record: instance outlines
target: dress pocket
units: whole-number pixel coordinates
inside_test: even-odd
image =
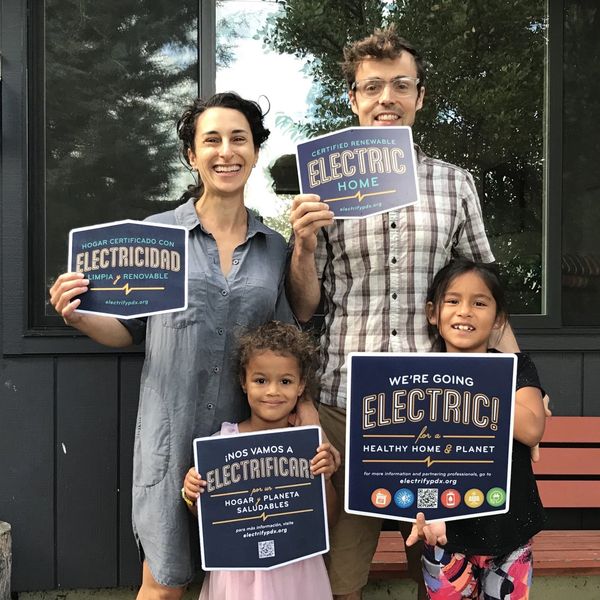
[[[207,309],[207,283],[205,275],[200,273],[188,276],[188,305],[186,310],[163,314],[162,317],[162,326],[173,329],[181,329],[203,320],[205,314]]]
[[[264,279],[247,277],[244,284],[242,292],[238,297],[234,311],[235,316],[234,319],[236,325],[244,327],[254,327],[273,319],[278,295],[278,283],[273,279]]]
[[[144,386],[141,391],[135,436],[134,453],[133,483],[138,486],[147,487],[157,484],[164,478],[169,465],[170,453],[171,426],[167,407],[164,400],[156,391],[151,388]]]

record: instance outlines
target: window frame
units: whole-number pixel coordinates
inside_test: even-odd
[[[543,312],[535,315],[511,314],[511,324],[515,329],[536,331],[540,329],[553,329],[561,327],[561,215],[560,208],[562,193],[562,147],[563,27],[563,1],[547,2],[548,30],[548,42],[546,58],[545,111],[545,146],[544,150],[546,167],[544,186],[542,236],[542,302]],[[551,26],[558,22],[562,26]],[[560,243],[550,243],[555,239]]]

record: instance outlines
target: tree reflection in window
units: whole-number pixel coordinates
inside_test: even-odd
[[[172,206],[183,188],[180,176],[186,173],[178,159],[178,143],[175,133],[175,122],[184,105],[198,93],[198,2],[158,0],[151,2],[124,0],[113,2],[86,0],[47,0],[44,19],[45,37],[45,148],[34,149],[33,169],[42,169],[41,157],[45,158],[45,182],[37,188],[37,199],[45,192],[46,284],[66,268],[68,232],[70,228],[127,218],[141,218]],[[33,108],[36,115],[44,114],[41,98],[36,98]]]
[[[376,27],[395,21],[400,33],[423,51],[429,63],[425,103],[417,118],[414,129],[415,139],[427,153],[466,168],[474,175],[481,198],[488,233],[496,258],[504,269],[511,313],[537,314],[542,312],[544,136],[544,91],[547,33],[546,2],[542,0],[503,0],[425,3],[419,0],[388,2],[323,3],[318,0],[286,0],[281,3],[281,10],[269,20],[263,32],[265,43],[280,52],[292,54],[306,60],[306,69],[314,81],[314,105],[309,108],[305,121],[287,124],[304,134],[317,135],[354,124],[339,64],[343,47],[348,41],[366,36]]]

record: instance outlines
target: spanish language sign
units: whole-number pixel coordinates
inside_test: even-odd
[[[344,129],[331,134],[320,136],[297,146],[297,161],[301,193],[318,194],[334,213],[334,219],[361,218],[414,204],[419,198],[416,170],[416,163],[411,128],[406,126],[392,127],[357,127]]]
[[[470,518],[507,512],[510,489],[514,394],[517,358],[514,354],[382,353],[351,353],[348,359],[348,399],[346,481],[346,512],[410,521],[414,521],[417,512],[424,512],[427,520]]]
[[[184,227],[127,220],[70,230],[69,238],[69,269],[74,272],[82,272],[89,281],[88,291],[80,296],[81,302],[77,310],[81,312],[128,319],[148,315],[184,310],[187,306],[187,251],[188,231]]]
[[[327,552],[329,548],[323,475],[314,477],[310,470],[310,462],[320,444],[320,431],[318,427],[297,427],[253,433],[194,439],[194,451],[196,468],[208,485],[198,502],[202,565],[204,570],[267,570]]]

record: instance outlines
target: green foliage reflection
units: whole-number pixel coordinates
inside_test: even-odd
[[[415,139],[427,153],[471,170],[477,182],[489,236],[497,259],[505,273],[512,313],[541,313],[544,152],[544,84],[547,25],[545,0],[492,0],[484,3],[473,0],[334,1],[312,0],[279,0],[280,12],[272,17],[263,31],[265,44],[279,52],[292,54],[304,60],[306,72],[314,81],[314,102],[303,122],[291,124],[282,118],[282,123],[307,135],[317,135],[354,124],[339,64],[344,44],[372,33],[373,28],[395,22],[401,34],[423,51],[429,63],[425,105],[415,123]]]

